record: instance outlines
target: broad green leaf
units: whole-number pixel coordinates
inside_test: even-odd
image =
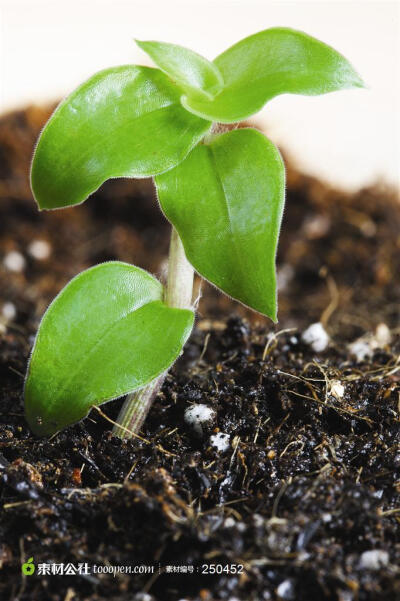
[[[286,28],[271,28],[248,37],[233,46],[217,57],[214,62],[222,75],[225,84],[223,89],[215,98],[208,100],[189,94],[182,97],[182,103],[185,108],[195,114],[207,119],[228,123],[240,121],[259,111],[266,102],[278,95],[286,93],[309,95],[317,95],[348,88],[363,87],[362,80],[347,60],[331,47],[302,32]]]
[[[194,316],[192,311],[167,307],[162,301],[163,291],[162,285],[148,273],[136,267],[120,262],[110,262],[98,265],[81,273],[66,286],[51,304],[42,320],[29,364],[25,390],[25,406],[26,418],[33,432],[39,435],[48,435],[84,417],[92,406],[123,395],[145,385],[168,368],[180,354],[182,348],[192,329]]]
[[[181,90],[170,81],[166,75],[157,69],[128,65],[108,69],[96,74],[74,91],[57,109],[43,130],[34,154],[31,171],[31,186],[40,209],[50,209],[77,204],[83,201],[109,178],[124,177],[147,177],[164,171],[178,164],[205,134],[211,124],[184,110],[180,103]]]
[[[284,202],[285,184],[284,164],[276,147],[260,133],[253,129],[241,129],[218,136],[210,143],[197,146],[182,163],[173,169],[155,178],[160,204],[166,216],[177,230],[182,240],[187,258],[201,275],[229,295],[276,321],[276,292],[275,257]]]
[[[137,45],[150,56],[156,65],[188,92],[197,95],[206,99],[210,99],[223,88],[223,79],[217,67],[202,56],[182,46],[167,43],[152,41],[136,41]]]

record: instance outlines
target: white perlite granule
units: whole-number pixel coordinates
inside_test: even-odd
[[[321,352],[325,350],[328,345],[329,341],[329,336],[320,321],[312,324],[303,332],[302,337],[303,342],[307,344],[316,352]]]
[[[14,304],[10,302],[5,302],[2,308],[2,315],[4,319],[8,322],[8,321],[12,321],[16,316],[17,312]]]
[[[367,359],[370,359],[373,355],[373,348],[368,340],[363,340],[361,338],[348,345],[348,349],[351,354],[356,358],[357,362],[361,362]]]
[[[133,601],[154,601],[154,597],[151,595],[147,593],[138,592],[133,598]]]
[[[24,256],[20,252],[16,251],[11,251],[6,254],[3,260],[4,267],[10,271],[16,272],[20,272],[24,270],[26,263]]]
[[[349,352],[355,357],[357,362],[362,362],[372,358],[375,350],[379,348],[383,348],[391,342],[391,334],[389,329],[385,323],[381,323],[377,326],[374,334],[368,333],[357,339],[348,345]]]
[[[290,579],[287,579],[280,583],[276,590],[277,594],[279,598],[284,600],[291,601],[295,599],[295,593],[293,583]]]
[[[230,435],[226,433],[220,432],[218,433],[210,436],[210,444],[211,446],[216,448],[218,451],[222,453],[226,451],[230,446]]]
[[[379,323],[376,328],[374,339],[379,348],[383,348],[391,342],[391,333],[388,327],[385,323]]]
[[[344,396],[345,388],[341,382],[337,380],[331,381],[330,394],[339,400],[340,399]]]
[[[389,561],[389,556],[387,552],[379,549],[376,549],[363,552],[360,559],[360,567],[371,570],[378,570],[383,567],[388,565]]]
[[[184,419],[187,424],[193,428],[197,435],[202,436],[203,434],[203,425],[206,425],[207,423],[211,423],[215,416],[214,410],[204,404],[193,404],[186,409],[184,415]]]
[[[38,239],[31,242],[28,248],[28,252],[34,259],[41,260],[45,260],[50,256],[51,252],[51,246],[47,241]]]

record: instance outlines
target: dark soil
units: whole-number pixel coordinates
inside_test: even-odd
[[[183,356],[171,372],[143,427],[143,440],[124,441],[112,437],[106,416],[115,419],[122,401],[103,406],[104,414],[93,411],[86,420],[48,439],[33,438],[23,418],[22,387],[27,358],[39,320],[50,300],[73,275],[92,264],[111,259],[127,260],[155,272],[162,272],[168,245],[168,226],[155,204],[151,181],[112,181],[85,204],[70,210],[39,214],[30,195],[27,174],[34,141],[49,112],[34,107],[0,119],[0,353],[0,600],[117,601],[237,600],[337,601],[394,600],[400,597],[400,467],[399,388],[400,210],[394,194],[382,187],[345,195],[288,168],[288,196],[278,260],[281,285],[279,326],[275,326],[204,285],[196,329]],[[154,574],[118,574],[38,575],[38,564],[66,563],[113,566],[154,565]],[[215,420],[198,436],[184,421],[184,410],[193,403],[204,403],[215,410]],[[319,354],[301,340],[303,329],[320,320],[332,338],[328,348]],[[349,343],[362,336],[372,350],[363,360],[350,354]],[[210,445],[210,434],[229,433],[229,447],[223,453]],[[32,241],[48,241],[50,257],[40,260],[32,255]],[[19,271],[10,271],[9,252],[16,251],[26,260]],[[37,570],[33,576],[21,575],[21,564],[32,556]],[[203,565],[221,565],[222,574],[205,574]],[[241,574],[223,572],[233,563]],[[343,396],[337,393],[338,381],[345,387]]]

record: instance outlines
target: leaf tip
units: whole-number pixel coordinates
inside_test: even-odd
[[[53,207],[47,204],[44,200],[37,196],[33,190],[32,188],[32,191],[33,197],[36,203],[38,210],[41,212],[45,210],[49,210],[55,207]]]
[[[48,210],[48,208],[42,204],[40,203],[38,199],[34,197],[36,203],[38,208],[39,212],[43,212],[44,210]]]
[[[137,46],[143,50],[145,49],[147,42],[145,41],[139,40],[135,38],[133,38],[134,41]]]
[[[31,180],[30,183],[31,192],[34,200],[36,204],[39,211],[41,211],[45,209],[47,207],[45,207],[40,199],[39,195],[36,193],[35,188],[32,182],[32,178]]]
[[[369,87],[364,81],[358,73],[354,69],[354,76],[352,84],[352,87],[368,89]]]
[[[351,89],[352,88],[364,88],[369,87],[365,83],[362,78],[353,66],[345,58],[345,64],[343,68],[342,75],[343,79],[342,80],[342,84],[343,88]]]
[[[279,323],[278,322],[278,316],[276,303],[274,307],[269,307],[263,314],[269,318],[275,324]]]
[[[358,77],[358,81],[355,86],[356,87],[363,89],[371,89],[370,85],[368,85],[359,75]]]

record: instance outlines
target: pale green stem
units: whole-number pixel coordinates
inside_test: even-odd
[[[182,243],[176,229],[172,228],[169,253],[168,278],[164,302],[169,306],[177,308],[190,308],[192,299],[194,270],[186,258]],[[143,388],[129,395],[124,403],[116,422],[124,428],[114,426],[113,434],[122,438],[130,438],[139,432],[151,406],[162,386],[169,370],[167,370]]]

